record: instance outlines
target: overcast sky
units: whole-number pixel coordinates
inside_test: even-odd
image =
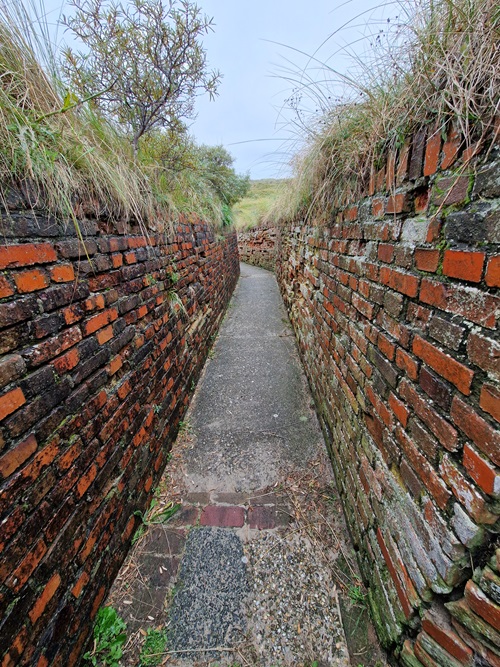
[[[283,110],[284,102],[292,92],[293,84],[280,77],[289,75],[286,69],[300,73],[309,60],[295,50],[314,55],[321,61],[329,59],[329,65],[344,71],[350,64],[338,48],[346,44],[354,44],[351,48],[360,54],[368,43],[366,23],[371,22],[371,34],[394,12],[395,2],[390,1],[381,7],[380,0],[236,0],[199,0],[197,4],[214,20],[214,32],[207,36],[204,42],[210,66],[220,70],[223,75],[218,97],[212,103],[206,98],[198,99],[198,116],[190,130],[200,143],[225,145],[234,157],[236,170],[250,173],[252,178],[280,177],[288,174],[287,163],[294,144],[289,140],[294,136],[283,122],[288,115]],[[56,21],[61,7],[61,0],[44,0],[51,20]],[[312,77],[325,78],[314,60],[309,62],[308,72]],[[349,27],[341,29],[349,21]],[[64,37],[61,30],[58,38]]]
[[[324,62],[343,45],[357,42],[356,51],[361,52],[368,40],[360,40],[366,32],[366,22],[394,9],[369,11],[381,3],[374,0],[254,0],[201,0],[200,4],[207,14],[214,17],[215,32],[206,38],[205,43],[210,62],[224,74],[218,98],[213,102],[201,99],[198,104],[198,118],[192,128],[193,133],[202,142],[225,145],[236,158],[236,168],[240,171],[250,171],[252,178],[279,177],[287,174],[287,163],[294,146],[293,135],[284,123],[288,114],[282,108],[285,100],[291,95],[293,84],[280,76],[289,74],[283,69],[299,70],[309,61],[294,49],[313,55],[326,39],[328,40],[315,56]],[[336,68],[346,69],[351,63],[340,51],[328,63]],[[313,60],[309,65],[310,75],[322,79],[324,74]],[[339,29],[352,18],[349,28]],[[338,30],[338,34],[327,38]]]

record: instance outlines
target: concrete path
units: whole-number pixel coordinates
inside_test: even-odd
[[[170,500],[179,501],[182,508],[169,524],[151,526],[129,559],[109,599],[124,616],[132,637],[123,665],[137,665],[139,650],[151,629],[164,634],[166,643],[160,658],[167,657],[169,665],[289,665],[346,667],[350,663],[338,604],[338,589],[360,584],[350,562],[340,568],[339,554],[348,550],[344,538],[346,533],[312,400],[295,346],[294,337],[272,273],[242,264],[240,280],[185,421],[157,501],[164,507]],[[142,664],[164,664],[145,661],[142,653]],[[361,637],[359,618],[355,629]]]
[[[241,277],[214,350],[215,356],[207,366],[190,415],[194,437],[192,447],[185,453],[187,490],[212,494],[233,492],[249,493],[281,481],[283,466],[296,465],[306,467],[322,445],[322,437],[312,408],[312,401],[296,351],[293,336],[273,273],[247,265],[242,265]]]

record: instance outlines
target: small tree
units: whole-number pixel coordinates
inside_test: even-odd
[[[216,94],[221,77],[219,71],[209,71],[201,38],[212,29],[212,19],[202,14],[197,5],[189,0],[171,0],[164,5],[162,0],[134,0],[124,5],[107,0],[71,0],[76,11],[73,17],[64,17],[64,23],[87,47],[87,52],[75,52],[69,48],[65,49],[63,66],[65,73],[81,95],[87,97],[102,91],[94,102],[99,108],[125,126],[132,136],[132,142],[136,152],[140,137],[156,128],[178,129],[185,119],[194,119],[194,100],[197,95],[208,92],[212,99]]]
[[[237,174],[233,166],[234,159],[228,151],[222,146],[214,146],[200,145],[195,148],[195,152],[199,165],[198,170],[210,184],[216,194],[224,204],[230,207],[245,196],[248,191],[250,184],[250,178],[248,174],[246,175]]]

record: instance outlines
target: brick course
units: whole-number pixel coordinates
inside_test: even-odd
[[[498,190],[486,187],[498,180],[499,148],[477,155],[467,166],[461,137],[452,127],[445,144],[434,130],[418,132],[399,152],[387,156],[387,168],[374,169],[370,185],[361,201],[332,202],[332,220],[316,225],[295,221],[278,229],[276,273],[315,398],[345,510],[380,640],[403,665],[500,664],[499,624],[500,599],[494,599],[500,570],[500,554],[495,537],[500,529],[500,437],[499,430],[500,364],[498,273],[500,226]],[[471,562],[477,569],[471,579]]]
[[[149,233],[147,240],[136,227],[122,233],[109,221],[80,221],[86,237],[84,247],[71,230],[33,213],[12,214],[2,219],[0,303],[1,346],[0,375],[0,664],[4,665],[67,665],[79,663],[91,629],[92,621],[123,560],[140,519],[133,513],[146,510],[167,460],[167,455],[239,275],[237,240],[234,232],[220,238],[203,221],[181,219],[170,234]],[[185,308],[176,307],[170,297],[176,291]]]

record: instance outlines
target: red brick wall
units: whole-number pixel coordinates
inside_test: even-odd
[[[500,665],[500,432],[500,344],[498,335],[500,266],[500,151],[463,152],[458,138],[452,134],[444,145],[439,135],[426,137],[423,130],[375,173],[363,199],[343,206],[329,226],[307,226],[299,222],[281,229],[278,242],[277,275],[319,409],[345,510],[380,639],[406,665]]]
[[[217,240],[209,227],[201,222],[180,222],[172,235],[153,234],[146,240],[138,229],[126,234],[94,222],[81,222],[86,247],[81,246],[72,229],[63,230],[49,218],[19,213],[3,217],[0,250],[0,594],[0,665],[77,665],[96,613],[123,559],[140,519],[133,512],[147,508],[201,369],[236,282],[239,270],[236,234]],[[186,314],[171,299],[175,291],[185,306]]]
[[[256,265],[271,271],[275,271],[276,249],[276,229],[273,227],[258,227],[247,232],[238,232],[238,242],[239,252],[241,260],[249,264]]]

